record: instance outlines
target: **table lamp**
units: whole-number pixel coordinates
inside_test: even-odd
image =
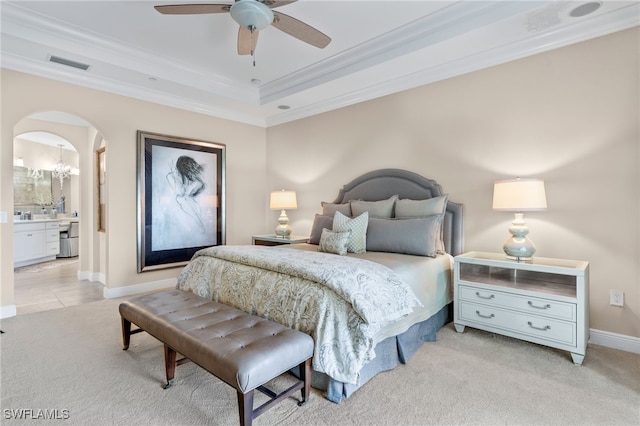
[[[291,235],[292,229],[289,224],[289,220],[284,209],[297,209],[296,191],[287,191],[283,190],[281,191],[275,191],[270,193],[270,209],[275,210],[281,210],[281,213],[278,219],[278,225],[275,229],[275,235],[286,239]]]
[[[513,235],[504,242],[503,248],[508,258],[520,261],[526,261],[531,260],[536,250],[535,245],[525,236],[529,233],[529,229],[524,221],[523,211],[541,211],[546,210],[547,206],[544,184],[544,180],[536,179],[518,179],[496,181],[494,185],[493,198],[493,210],[500,211],[515,211],[515,218],[508,230]]]

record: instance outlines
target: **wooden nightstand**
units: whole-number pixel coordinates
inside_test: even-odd
[[[506,259],[504,254],[494,253],[472,252],[454,257],[454,324],[457,331],[462,332],[468,326],[560,349],[569,351],[575,364],[582,365],[589,336],[589,262],[535,257],[531,262],[519,262]]]
[[[265,235],[256,235],[252,236],[252,245],[258,245],[273,246],[289,244],[304,243],[308,242],[309,237],[298,236],[292,235],[288,238],[279,237],[274,234],[269,234]]]

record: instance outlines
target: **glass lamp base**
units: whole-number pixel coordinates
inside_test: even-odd
[[[503,249],[507,256],[507,258],[520,261],[528,261],[532,260],[533,255],[536,250],[535,246],[532,241],[524,237],[511,237],[505,241],[503,245]]]
[[[532,241],[525,236],[529,233],[529,229],[524,221],[522,213],[515,213],[515,217],[509,230],[511,237],[506,240],[503,245],[503,249],[507,255],[507,258],[522,261],[531,261],[536,248]]]
[[[289,220],[286,214],[285,210],[282,210],[280,215],[278,219],[278,225],[275,229],[276,236],[284,238],[289,238],[292,232],[292,228],[289,224]]]

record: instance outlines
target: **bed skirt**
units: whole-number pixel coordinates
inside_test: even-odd
[[[453,304],[448,304],[430,318],[413,326],[401,335],[390,337],[377,344],[375,348],[376,357],[361,369],[359,375],[359,383],[356,385],[340,382],[330,378],[326,374],[313,371],[312,380],[312,387],[326,392],[326,398],[334,403],[338,403],[347,398],[380,372],[391,370],[395,368],[400,364],[406,364],[415,352],[421,347],[423,343],[436,341],[436,333],[439,329],[452,320]],[[296,375],[296,371],[291,371]]]

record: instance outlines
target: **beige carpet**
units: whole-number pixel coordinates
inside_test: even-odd
[[[338,405],[330,403],[315,389],[307,406],[298,408],[293,398],[284,401],[255,420],[254,425],[424,425],[428,424],[457,425],[467,424],[482,425],[640,425],[640,356],[598,346],[589,346],[583,367],[572,365],[568,353],[470,329],[459,335],[450,323],[438,333],[438,342],[425,344],[408,364],[376,377],[349,399]],[[128,425],[238,425],[236,396],[233,390],[193,364],[178,366],[176,384],[168,390],[161,389],[164,382],[163,352],[160,344],[145,333],[132,336],[132,345],[128,351],[121,351],[118,300],[106,300],[84,305],[14,317],[2,321],[0,340],[1,379],[0,424]],[[20,414],[29,418],[54,414],[59,420],[13,419]],[[286,376],[276,381],[277,386],[285,386],[289,380]]]

